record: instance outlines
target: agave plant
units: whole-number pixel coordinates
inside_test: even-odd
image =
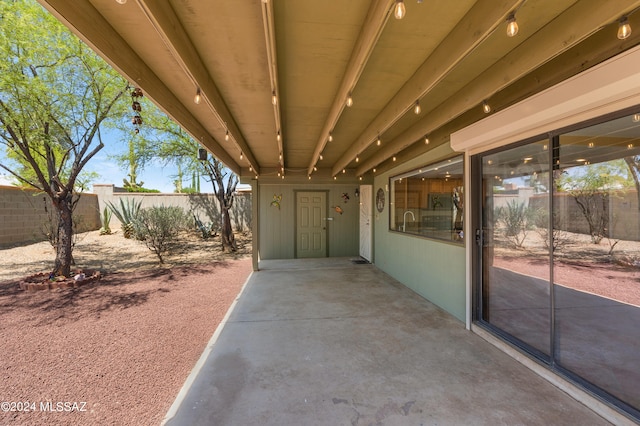
[[[107,235],[111,234],[110,223],[111,218],[112,216],[112,212],[108,209],[110,208],[105,207],[103,211],[102,218],[102,226],[100,229],[100,235]]]
[[[135,228],[134,223],[139,214],[142,202],[127,198],[126,202],[120,197],[120,208],[109,202],[106,203],[109,208],[121,223],[121,227],[123,231],[123,236],[126,238],[131,238],[134,234]]]

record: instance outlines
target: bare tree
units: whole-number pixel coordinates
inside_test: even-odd
[[[231,222],[230,213],[235,197],[235,193],[238,182],[238,178],[236,174],[225,169],[223,164],[215,158],[211,158],[202,163],[206,173],[211,181],[217,198],[219,203],[221,215],[221,230],[222,250],[236,251],[237,248]],[[225,186],[225,178],[227,179]]]

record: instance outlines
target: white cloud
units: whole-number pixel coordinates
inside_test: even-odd
[[[0,186],[14,186],[14,180],[11,176],[7,175],[0,175]]]

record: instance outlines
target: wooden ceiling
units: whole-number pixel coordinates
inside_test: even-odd
[[[486,100],[495,112],[638,44],[640,40],[640,0],[405,0],[406,15],[402,20],[394,17],[395,0],[128,0],[123,4],[115,0],[38,0],[215,155],[244,179],[285,177],[329,177],[340,175],[370,177],[374,168],[380,171],[391,168],[394,155],[403,162],[447,142],[450,133],[485,117],[481,103]],[[627,15],[634,31],[626,40],[617,39],[618,20]],[[514,12],[520,29],[515,37],[506,36],[507,17]],[[203,101],[196,105],[193,98],[199,89]],[[352,94],[354,106],[345,107],[347,95]],[[422,108],[418,115],[413,112],[417,100]],[[278,102],[271,103],[274,92]]]

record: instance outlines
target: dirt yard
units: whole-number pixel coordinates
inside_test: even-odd
[[[80,235],[73,253],[78,267],[100,269],[104,276],[100,281],[74,289],[47,290],[29,293],[18,289],[19,278],[51,269],[54,253],[47,242],[22,247],[0,250],[0,322],[2,326],[0,350],[0,425],[94,425],[158,425],[175,399],[186,378],[251,272],[250,235],[237,235],[239,250],[236,254],[221,253],[219,237],[205,241],[192,236],[186,239],[180,249],[168,254],[165,265],[159,265],[156,256],[140,242],[124,239],[119,233],[102,237],[95,231]]]
[[[614,241],[605,239],[597,245],[590,243],[590,236],[565,232],[561,236],[563,243],[555,252],[554,273],[554,282],[565,287],[597,295],[640,307],[640,242],[630,241]],[[523,248],[517,248],[504,238],[496,238],[494,266],[547,280],[549,279],[549,250],[543,243],[541,236],[534,232],[529,232]]]

